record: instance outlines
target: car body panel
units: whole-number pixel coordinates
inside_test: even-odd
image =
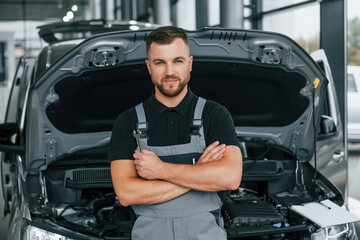
[[[19,129],[21,129],[22,117],[25,103],[27,100],[26,92],[30,85],[30,77],[32,73],[35,62],[35,58],[27,57],[29,58],[21,58],[19,59],[10,94],[8,106],[6,112],[4,123],[13,123],[15,122],[19,124]],[[12,169],[17,159],[15,154],[0,153],[1,163],[1,185],[3,194],[4,204],[4,214],[8,213],[10,209],[8,209],[8,204],[10,204],[12,200],[11,198],[13,189],[13,182],[10,180],[13,179],[14,173]],[[20,144],[19,139],[13,138],[13,144]],[[8,107],[12,105],[12,108]],[[17,134],[21,134],[20,132]]]
[[[310,55],[319,63],[319,65],[324,67],[325,73],[329,81],[326,94],[326,99],[324,103],[327,107],[324,106],[322,114],[328,115],[333,119],[337,129],[333,136],[322,139],[318,138],[316,142],[317,156],[316,161],[318,170],[340,189],[341,192],[345,194],[347,182],[347,161],[344,152],[345,151],[344,142],[343,126],[341,120],[340,112],[337,99],[334,82],[326,55],[324,50],[317,50]],[[315,166],[315,158],[311,161]]]

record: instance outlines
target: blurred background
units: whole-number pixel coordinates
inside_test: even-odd
[[[283,33],[294,39],[310,53],[320,47],[320,35],[321,31],[320,21],[321,15],[320,8],[321,0],[227,0],[223,1],[217,0],[0,0],[0,27],[1,39],[0,50],[2,54],[0,61],[2,67],[6,61],[6,55],[7,46],[3,39],[10,34],[14,42],[14,55],[16,59],[23,55],[36,55],[45,42],[39,39],[37,26],[60,21],[67,22],[71,21],[96,19],[136,21],[178,26],[188,30],[193,30],[208,26],[219,26],[249,29],[259,29]],[[360,31],[360,0],[347,0],[347,13],[348,65],[360,65],[359,35]],[[0,68],[0,82],[4,80],[3,72]]]
[[[325,49],[332,69],[343,119],[348,138],[343,139],[348,146],[348,165],[349,171],[348,180],[349,205],[352,211],[360,216],[360,193],[357,183],[360,179],[360,47],[360,0],[0,0],[0,122],[3,121],[6,103],[18,60],[22,56],[36,56],[47,43],[40,39],[37,27],[49,23],[97,19],[125,21],[135,25],[131,29],[136,29],[136,22],[142,22],[163,25],[174,25],[189,30],[194,30],[209,26],[264,30],[278,32],[287,35],[296,41],[309,53],[321,48]],[[8,215],[4,220],[0,212],[0,239],[6,231]],[[0,210],[2,211],[2,197],[0,197]]]

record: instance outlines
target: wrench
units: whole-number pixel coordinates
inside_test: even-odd
[[[142,147],[140,143],[140,141],[141,131],[139,130],[135,131],[134,129],[133,133],[133,137],[136,139],[137,145],[138,147],[140,152],[142,151]]]

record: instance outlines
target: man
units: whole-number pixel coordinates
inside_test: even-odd
[[[188,86],[193,59],[190,53],[188,38],[184,30],[174,27],[160,27],[147,36],[147,57],[146,64],[155,88],[154,94],[143,103],[120,114],[114,125],[110,146],[109,157],[111,161],[111,171],[114,188],[120,202],[124,206],[131,206],[138,217],[132,231],[132,239],[217,239],[226,239],[226,233],[222,225],[220,211],[222,203],[216,191],[237,189],[240,184],[242,173],[242,159],[231,116],[225,108],[214,102],[208,101],[194,95],[190,90]],[[138,130],[141,135],[137,151],[135,137]]]

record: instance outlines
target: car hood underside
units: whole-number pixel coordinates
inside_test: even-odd
[[[188,33],[191,53],[194,57],[193,70],[191,74],[190,88],[195,94],[224,105],[232,114],[239,138],[245,141],[259,141],[282,149],[298,159],[311,160],[314,142],[313,115],[317,123],[322,94],[327,84],[327,80],[320,69],[305,51],[290,39],[280,34],[240,30],[204,29]],[[145,40],[149,30],[134,32],[121,32],[93,37],[84,41],[44,71],[31,88],[30,95],[30,106],[40,111],[30,111],[27,129],[31,132],[40,132],[40,137],[27,142],[27,160],[27,168],[29,172],[37,172],[41,166],[46,166],[62,158],[84,150],[106,147],[109,142],[113,122],[119,113],[145,100],[154,90],[145,65]],[[39,134],[28,134],[34,136]]]

